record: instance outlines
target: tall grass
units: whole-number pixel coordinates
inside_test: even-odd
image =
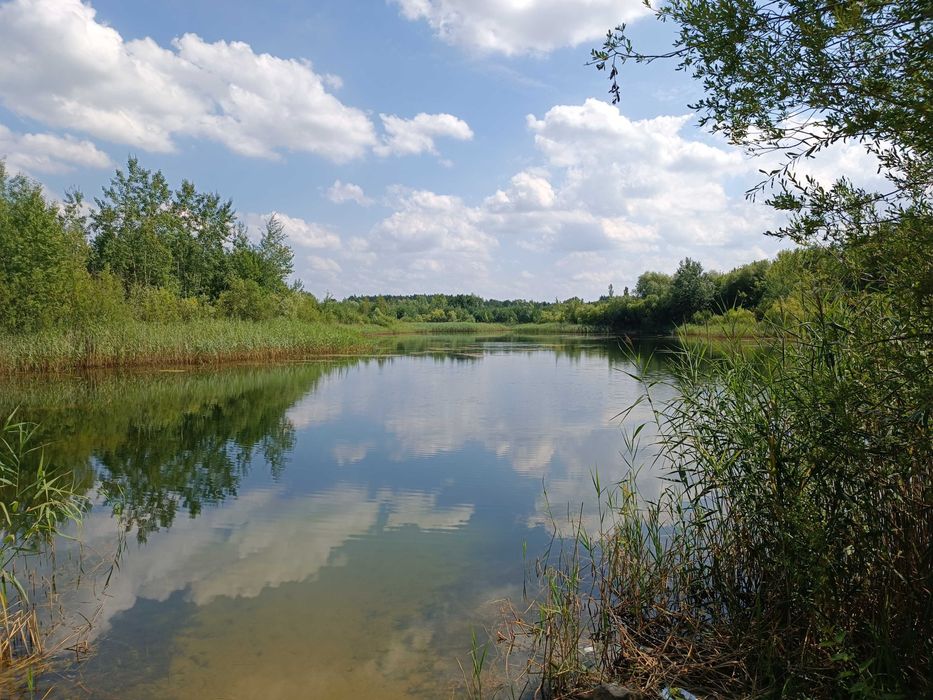
[[[534,335],[567,334],[581,334],[586,332],[585,328],[579,324],[557,322],[512,324],[477,322],[421,322],[401,321],[387,326],[375,328],[375,332],[385,334],[418,334],[435,335],[458,334],[493,334],[498,335],[511,334]]]
[[[36,672],[45,662],[48,650],[44,648],[44,635],[27,589],[27,578],[31,558],[47,554],[61,525],[68,521],[80,521],[88,501],[76,493],[69,473],[56,473],[46,464],[41,448],[33,443],[36,426],[16,421],[12,415],[0,424],[0,548],[0,692],[34,683]]]
[[[709,339],[753,338],[763,336],[775,336],[775,329],[772,324],[757,321],[754,313],[746,309],[730,309],[719,315],[713,315],[700,322],[687,323],[677,327],[676,333],[679,337]]]
[[[933,440],[930,423],[933,386],[930,316],[923,302],[898,308],[888,294],[843,293],[813,300],[814,319],[790,329],[765,352],[747,353],[740,343],[707,355],[700,344],[683,351],[673,382],[679,398],[653,408],[655,441],[639,445],[644,426],[629,426],[631,468],[650,461],[668,468],[670,485],[654,503],[640,497],[633,477],[610,489],[593,480],[602,504],[597,532],[587,531],[579,518],[570,538],[540,565],[542,593],[531,614],[518,617],[515,627],[535,643],[534,661],[545,695],[560,697],[610,679],[644,691],[683,687],[701,696],[840,697],[929,697],[933,691]],[[634,372],[645,384],[644,401],[650,401],[658,388],[647,372]]]
[[[57,329],[28,334],[0,335],[0,372],[55,371],[83,368],[158,365],[202,364],[236,360],[260,360],[341,354],[369,348],[371,344],[359,330],[334,324],[316,323],[281,318],[260,322],[223,319],[205,319],[188,322],[159,323],[134,321],[123,324],[104,324],[75,329]]]

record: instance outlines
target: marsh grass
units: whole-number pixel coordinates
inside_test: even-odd
[[[512,334],[529,335],[555,335],[566,334],[570,335],[585,334],[588,330],[583,326],[578,324],[558,322],[510,324],[478,322],[416,322],[402,321],[383,327],[374,327],[374,333],[388,335],[413,334],[438,335],[459,334],[490,335],[508,335]]]
[[[721,314],[711,316],[701,322],[686,323],[678,326],[675,332],[678,337],[730,341],[740,338],[754,339],[761,337],[773,337],[780,334],[780,329],[771,323],[758,321],[754,313],[746,309],[730,309]]]
[[[763,351],[752,352],[740,342],[718,346],[715,352],[698,342],[680,352],[672,382],[676,398],[662,405],[653,403],[659,384],[642,365],[631,373],[645,385],[637,403],[651,406],[651,421],[627,427],[628,478],[611,487],[592,480],[600,504],[595,531],[578,514],[537,565],[538,598],[529,613],[514,615],[511,633],[529,638],[534,650],[528,673],[540,679],[540,694],[557,699],[608,680],[645,692],[682,687],[702,697],[929,697],[931,690],[933,602],[933,442],[930,431],[931,361],[928,330],[918,333],[916,317],[899,314],[886,295],[836,296],[834,301],[814,299],[815,318],[786,330]],[[654,501],[640,495],[634,476],[644,464],[667,473],[666,487]]]
[[[372,346],[361,330],[335,324],[306,322],[283,318],[257,322],[226,319],[205,319],[186,322],[159,323],[134,321],[123,324],[105,324],[75,329],[55,329],[35,333],[0,335],[0,372],[5,373],[139,366],[208,364],[229,361],[250,361],[329,356],[368,349]]]
[[[47,465],[41,447],[34,443],[36,425],[16,421],[14,412],[0,424],[0,554],[0,690],[4,691],[19,688],[34,689],[36,676],[46,667],[50,655],[58,649],[46,646],[47,630],[42,629],[33,596],[45,582],[36,577],[31,565],[35,561],[49,556],[54,539],[60,532],[60,527],[68,521],[77,522],[81,520],[87,501],[75,491],[73,480],[65,473],[58,473]]]

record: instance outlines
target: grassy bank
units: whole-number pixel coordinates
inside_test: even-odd
[[[418,334],[433,335],[456,334],[492,334],[499,335],[510,334],[533,335],[568,334],[583,334],[587,332],[584,326],[578,324],[554,322],[550,323],[533,323],[511,324],[472,322],[401,322],[381,328],[381,332],[385,334]]]
[[[361,329],[335,324],[305,322],[281,318],[258,322],[229,319],[207,319],[184,322],[161,323],[133,321],[122,324],[92,326],[79,329],[53,329],[32,333],[0,335],[0,373],[71,370],[75,369],[137,366],[206,364],[233,361],[264,360],[324,356],[369,350],[373,345]]]
[[[0,334],[0,374],[65,371],[79,369],[212,364],[237,361],[260,361],[370,352],[376,348],[376,336],[415,335],[549,335],[586,333],[584,327],[575,324],[553,323],[511,325],[490,323],[455,322],[439,323],[401,322],[385,326],[340,324],[325,321],[311,322],[282,318],[254,321],[221,318],[165,322],[139,321],[92,325],[78,329],[56,328],[32,333]]]
[[[676,335],[681,338],[720,339],[736,339],[757,338],[773,336],[777,332],[773,323],[758,321],[755,314],[745,309],[732,309],[720,315],[714,315],[700,322],[687,323],[680,325],[676,328]]]

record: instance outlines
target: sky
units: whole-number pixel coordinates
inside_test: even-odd
[[[351,294],[472,293],[495,298],[599,298],[611,284],[620,291],[647,269],[671,273],[685,256],[697,259],[708,269],[724,270],[777,253],[783,243],[762,233],[781,224],[773,210],[744,196],[769,165],[701,129],[688,105],[701,95],[697,85],[671,62],[626,67],[622,75],[622,102],[610,105],[606,75],[585,63],[608,29],[624,21],[637,48],[647,51],[670,48],[675,28],[656,21],[637,0],[123,0],[0,0],[0,154],[10,171],[27,173],[55,196],[76,188],[92,199],[131,155],[178,185],[183,179],[232,199],[241,219],[256,232],[273,212],[283,222],[295,255],[295,275],[309,292],[341,298]],[[872,172],[864,152],[844,145],[810,168],[817,177],[846,167],[856,172]]]

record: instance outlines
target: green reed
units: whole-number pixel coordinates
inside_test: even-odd
[[[84,368],[153,365],[207,364],[228,361],[245,361],[335,355],[369,348],[371,344],[360,330],[335,324],[308,322],[282,318],[258,322],[227,319],[204,319],[185,322],[132,322],[94,325],[70,329],[56,329],[27,334],[11,334],[0,336],[0,372],[57,371]]]
[[[88,500],[76,492],[71,474],[57,472],[46,463],[42,449],[34,441],[37,426],[15,420],[15,412],[0,423],[0,549],[0,688],[8,684],[15,687],[25,684],[31,687],[37,668],[41,668],[48,655],[34,606],[27,592],[24,575],[28,575],[31,559],[49,554],[55,537],[64,523],[81,521]]]
[[[743,343],[720,344],[713,353],[694,343],[680,353],[673,381],[676,399],[656,405],[657,385],[646,365],[633,372],[646,389],[636,404],[649,404],[652,417],[648,424],[628,425],[626,452],[631,476],[610,488],[593,478],[600,504],[597,530],[588,532],[581,516],[571,520],[571,530],[539,564],[541,593],[530,614],[517,616],[513,628],[533,642],[532,671],[539,675],[542,693],[556,698],[610,679],[647,693],[682,686],[701,696],[830,697],[922,697],[931,693],[931,543],[933,539],[933,441],[930,429],[931,357],[925,333],[906,332],[904,319],[883,295],[815,299],[812,319],[787,329],[765,349],[750,354]],[[646,463],[667,471],[667,486],[653,502],[641,496],[633,475]]]

